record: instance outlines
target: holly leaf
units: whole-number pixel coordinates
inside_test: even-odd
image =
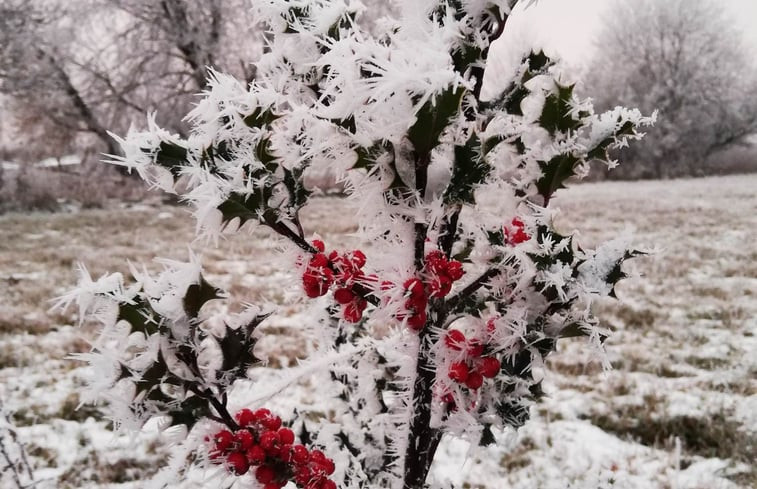
[[[256,107],[251,114],[243,116],[243,120],[246,125],[251,128],[261,128],[280,118],[280,116],[274,113],[270,108]]]
[[[481,152],[481,146],[480,141],[476,135],[473,135],[464,146],[455,146],[454,151],[454,162],[450,182],[444,194],[444,201],[447,203],[470,203],[474,202],[474,192],[476,187],[484,182],[489,174],[490,169]]]
[[[540,125],[553,135],[558,131],[564,132],[577,129],[581,126],[582,122],[573,118],[572,111],[572,101],[574,85],[563,86],[556,83],[557,90],[547,96],[539,121]]]
[[[488,446],[496,444],[496,440],[493,433],[491,429],[491,424],[484,424],[483,429],[479,443],[480,446]]]
[[[211,300],[221,298],[223,291],[209,284],[201,274],[198,283],[190,284],[183,299],[183,308],[188,318],[197,318],[200,310],[204,304]]]
[[[261,186],[249,194],[233,193],[228,196],[226,200],[217,207],[223,214],[222,222],[225,224],[235,218],[240,218],[240,226],[249,220],[256,220],[265,209],[268,201],[272,195],[272,189],[268,186]]]
[[[638,250],[630,250],[625,253],[623,257],[618,260],[613,266],[604,280],[611,286],[611,290],[608,295],[613,298],[617,298],[616,291],[616,285],[621,280],[629,276],[622,270],[622,265],[625,260],[638,256],[647,254]]]
[[[579,159],[571,153],[557,155],[547,162],[539,162],[543,174],[536,183],[538,193],[548,202],[555,191],[564,187],[565,182],[571,177],[575,175],[575,168],[579,161]]]
[[[253,350],[257,340],[254,338],[253,334],[258,325],[271,314],[258,315],[250,322],[237,328],[231,328],[226,325],[226,335],[218,341],[222,352],[223,358],[221,370],[233,378],[242,378],[250,367],[260,360],[254,355]]]
[[[450,86],[440,94],[431,98],[421,107],[416,115],[416,122],[408,129],[408,138],[412,142],[416,155],[426,155],[439,144],[439,138],[454,116],[458,113],[463,95],[465,91],[462,86],[456,87]]]
[[[159,352],[156,361],[147,369],[139,375],[139,379],[135,382],[137,395],[146,392],[145,399],[167,402],[171,400],[160,390],[160,384],[165,381],[170,374],[166,363],[161,352]]]
[[[186,148],[178,144],[165,141],[162,140],[156,152],[154,158],[155,163],[169,170],[174,177],[175,178],[180,178],[182,167],[187,165],[187,156],[188,152]]]
[[[131,332],[142,332],[145,336],[149,336],[158,332],[161,326],[161,321],[160,317],[152,308],[149,303],[145,298],[140,296],[136,298],[133,304],[125,303],[120,303],[118,311],[117,320],[126,320],[131,326]]]
[[[284,168],[284,177],[283,182],[290,194],[289,207],[296,209],[299,209],[305,205],[311,193],[310,191],[305,188],[303,178],[304,168],[297,167],[290,170]]]
[[[182,424],[187,426],[188,431],[201,419],[211,414],[208,404],[208,401],[197,396],[190,396],[179,404],[178,408],[171,410],[167,413],[171,418],[170,426],[174,426]]]

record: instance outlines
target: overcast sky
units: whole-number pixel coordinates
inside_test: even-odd
[[[572,63],[579,63],[590,56],[594,36],[599,28],[602,14],[614,0],[540,0],[531,8],[537,10],[541,31],[548,33],[544,42],[548,43],[568,61]],[[718,0],[721,5],[732,13],[734,21],[744,33],[749,42],[753,46],[757,57],[757,0]]]

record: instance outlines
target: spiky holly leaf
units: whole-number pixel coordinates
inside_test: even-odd
[[[255,156],[263,165],[266,170],[271,173],[276,170],[277,166],[276,162],[277,160],[276,156],[272,153],[270,140],[266,138],[262,138],[255,147]]]
[[[261,128],[280,118],[280,116],[274,113],[270,108],[256,107],[253,112],[243,117],[243,120],[246,125],[251,128]]]
[[[223,214],[222,222],[225,224],[235,218],[240,218],[240,225],[250,220],[257,220],[262,213],[266,210],[267,204],[273,193],[271,187],[265,185],[256,189],[251,193],[247,194],[233,193],[228,196],[226,200],[217,207]]]
[[[455,157],[450,182],[445,191],[444,200],[447,203],[470,203],[474,202],[474,194],[475,188],[484,182],[489,174],[490,168],[483,157],[480,141],[476,135],[473,135],[464,146],[455,146],[454,151]]]
[[[303,178],[304,168],[296,167],[291,170],[284,169],[284,177],[283,182],[287,189],[290,197],[288,204],[289,207],[295,209],[299,209],[305,205],[311,193],[305,186]]]
[[[607,284],[611,285],[611,289],[608,295],[613,298],[617,298],[615,290],[618,282],[623,279],[629,277],[622,269],[622,265],[625,260],[638,256],[647,254],[638,250],[630,250],[625,252],[624,256],[615,263],[605,278]]]
[[[186,293],[183,299],[183,307],[186,315],[190,318],[197,318],[200,310],[204,304],[211,300],[221,298],[223,291],[209,284],[201,274],[198,283],[191,284],[187,289]]]
[[[498,415],[504,424],[517,428],[523,426],[530,416],[528,406],[515,401],[502,401],[495,404],[495,409]]]
[[[160,385],[172,376],[165,361],[161,352],[159,352],[154,363],[139,375],[139,379],[135,383],[137,396],[145,391],[145,399],[157,401],[167,402],[171,400],[160,390]]]
[[[186,148],[178,144],[162,141],[154,155],[154,160],[156,164],[169,170],[174,177],[177,178],[181,176],[181,171],[183,166],[186,166],[188,152]]]
[[[408,129],[408,139],[412,142],[416,155],[428,155],[432,149],[438,145],[441,134],[458,112],[463,95],[465,91],[463,87],[456,87],[450,86],[440,94],[428,100],[418,111],[415,123]]]
[[[117,320],[126,320],[131,326],[131,332],[142,332],[146,337],[156,333],[160,330],[162,319],[153,309],[145,298],[141,296],[137,296],[133,304],[125,303],[120,303],[118,311]]]
[[[191,430],[194,425],[201,419],[207,417],[211,412],[208,405],[208,401],[197,396],[191,396],[186,399],[181,401],[177,408],[169,410],[167,414],[170,416],[171,420],[169,426],[186,425],[187,430]]]
[[[491,424],[484,424],[481,436],[479,443],[480,446],[488,446],[496,444],[496,439],[491,429]]]
[[[629,135],[634,134],[635,130],[633,123],[631,121],[627,121],[610,136],[602,140],[593,148],[588,151],[587,156],[590,159],[595,159],[606,160],[608,157],[608,149],[610,149],[611,145],[616,142],[618,136]],[[619,123],[622,119],[620,117],[618,121]]]
[[[549,201],[554,192],[559,189],[564,187],[566,182],[570,177],[575,176],[575,169],[580,159],[569,153],[557,155],[547,162],[539,162],[542,172],[542,176],[537,180],[536,185],[538,192],[544,199],[545,203]]]
[[[556,91],[547,96],[541,115],[538,121],[541,126],[553,135],[558,131],[565,132],[578,129],[582,124],[580,119],[574,119],[572,113],[572,102],[574,85],[563,86],[556,82]]]
[[[254,355],[253,350],[257,340],[254,337],[254,332],[258,325],[271,314],[263,314],[256,317],[248,323],[237,328],[226,327],[226,335],[218,341],[223,357],[221,371],[232,379],[245,377],[246,370],[260,360]]]

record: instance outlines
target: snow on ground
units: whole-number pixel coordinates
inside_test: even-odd
[[[616,331],[606,345],[613,370],[604,373],[582,341],[564,341],[549,362],[545,385],[548,398],[533,409],[533,420],[517,433],[501,433],[496,447],[472,448],[457,440],[444,440],[432,472],[438,483],[471,488],[558,489],[641,488],[680,489],[743,488],[756,487],[757,368],[757,176],[728,177],[660,182],[609,182],[573,186],[554,201],[561,210],[557,225],[564,230],[581,229],[580,243],[591,246],[631,226],[639,246],[656,250],[651,257],[636,260],[637,277],[618,287],[622,301],[600,304],[600,316]],[[186,259],[186,244],[193,239],[192,219],[183,208],[139,206],[58,214],[0,215],[0,399],[5,410],[11,410],[20,440],[26,445],[40,488],[138,488],[168,460],[171,444],[153,428],[132,438],[112,433],[94,406],[79,406],[77,391],[85,372],[66,355],[87,350],[92,330],[70,326],[77,319],[70,314],[48,313],[49,299],[72,287],[74,262],[85,261],[94,277],[106,271],[126,271],[126,259],[147,262],[154,256]],[[235,306],[265,298],[281,304],[281,313],[270,322],[261,349],[269,355],[270,365],[292,364],[304,346],[296,334],[301,306],[291,303],[292,277],[277,259],[272,240],[265,233],[243,234],[217,244],[193,243],[193,248],[203,253],[210,280],[230,290]],[[332,197],[313,202],[305,220],[330,243],[354,243],[347,205]],[[306,380],[267,404],[288,412],[299,402],[323,402]],[[221,487],[218,476],[203,486],[202,480],[214,474],[199,470],[186,475],[182,487]],[[231,399],[241,407],[260,393],[253,384],[240,386]],[[278,371],[259,369],[252,373],[263,383]]]

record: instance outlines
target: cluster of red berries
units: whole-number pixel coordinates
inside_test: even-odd
[[[428,302],[428,299],[423,282],[417,278],[410,278],[403,284],[406,300],[404,306],[407,313],[401,313],[396,316],[400,320],[407,318],[407,325],[412,329],[417,331],[423,328],[427,319],[427,314],[426,310]]]
[[[225,465],[228,471],[236,475],[242,475],[248,472],[252,467],[256,467],[254,474],[257,481],[263,485],[263,489],[282,489],[291,479],[302,489],[336,489],[336,484],[327,477],[335,472],[334,462],[317,449],[311,450],[300,444],[294,444],[295,436],[291,429],[281,427],[281,419],[265,408],[254,411],[243,409],[236,413],[235,418],[240,427],[238,431],[221,430],[212,437],[212,445],[209,456],[213,463]]]
[[[490,356],[483,356],[485,347],[480,341],[475,339],[467,340],[465,336],[461,331],[453,329],[448,331],[444,339],[445,345],[449,348],[456,351],[464,351],[464,360],[452,363],[448,372],[448,377],[452,380],[458,383],[463,384],[471,390],[478,390],[483,384],[484,378],[492,378],[496,376],[500,370],[501,364],[497,358]]]
[[[504,226],[504,233],[507,244],[514,246],[523,242],[530,240],[531,236],[525,232],[525,225],[521,219],[517,217],[512,219],[510,226]]]
[[[314,254],[309,261],[303,276],[303,287],[308,297],[315,298],[326,294],[333,284],[337,285],[334,295],[335,301],[341,305],[344,319],[350,322],[358,322],[362,317],[363,312],[367,306],[367,301],[353,290],[356,283],[376,281],[375,277],[366,275],[361,271],[366,262],[366,256],[362,251],[356,250],[340,254],[334,250],[327,256],[325,252],[325,246],[322,240],[313,240],[313,246],[318,252]]]
[[[407,324],[411,329],[418,330],[423,328],[427,319],[427,306],[430,297],[441,298],[447,295],[450,291],[453,283],[461,278],[464,274],[461,262],[454,260],[449,260],[441,251],[435,250],[428,253],[425,257],[425,265],[422,280],[416,277],[406,280],[403,285],[406,300],[404,306],[407,312],[398,314],[398,319],[402,320],[407,318]]]
[[[450,291],[453,283],[461,278],[464,274],[461,262],[454,260],[448,260],[446,256],[441,251],[435,250],[427,254],[425,258],[425,264],[426,280],[431,297],[441,298],[447,295]]]

